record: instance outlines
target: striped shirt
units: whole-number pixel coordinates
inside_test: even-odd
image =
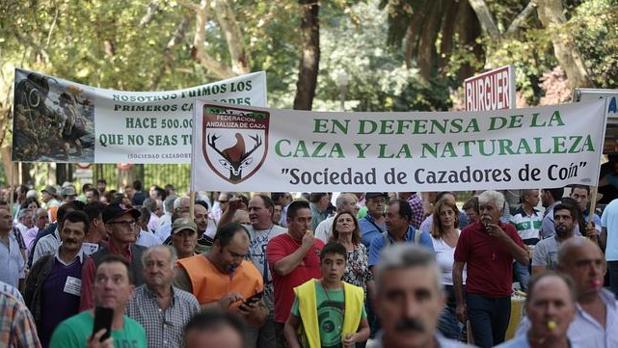
[[[127,316],[139,322],[145,329],[148,342],[148,347],[158,347],[173,348],[182,346],[182,332],[184,327],[193,315],[200,311],[200,307],[198,301],[191,293],[172,287],[172,299],[169,307],[165,310],[161,309],[154,293],[145,284],[136,288],[134,294],[127,307],[126,312]]]
[[[28,347],[37,348],[41,347],[32,315],[24,303],[20,296],[18,299],[14,294],[19,292],[14,288],[7,284],[3,283],[0,286],[0,346],[12,348],[15,347]]]
[[[524,210],[522,206],[511,216],[510,223],[516,228],[517,232],[525,244],[535,244],[539,241],[540,237],[540,232],[542,224],[543,219],[543,215],[537,210],[533,208],[533,212],[529,216]]]

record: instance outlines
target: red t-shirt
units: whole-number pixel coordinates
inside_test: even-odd
[[[514,258],[505,245],[494,237],[488,235],[482,223],[474,223],[464,228],[461,232],[455,251],[454,258],[456,262],[464,262],[467,266],[466,292],[491,297],[504,297],[512,295],[512,271]],[[522,240],[512,225],[499,223],[499,225],[519,246],[524,247]]]
[[[274,291],[275,305],[275,322],[283,323],[288,319],[295,296],[293,288],[300,285],[313,278],[317,279],[321,277],[319,253],[324,246],[322,241],[315,239],[314,244],[304,257],[300,265],[287,275],[281,276],[273,271],[275,263],[297,250],[300,246],[301,242],[294,240],[289,234],[285,233],[273,238],[267,245],[266,255],[272,275]]]

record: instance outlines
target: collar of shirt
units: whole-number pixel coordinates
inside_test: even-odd
[[[110,242],[109,244],[108,242],[108,247],[111,253],[125,257],[130,261],[131,261],[132,254],[131,251],[131,246],[124,250],[119,250],[116,246],[115,244]]]
[[[150,289],[148,285],[144,285],[144,291],[146,295],[147,296],[151,299],[156,301],[157,297],[154,292]],[[170,307],[172,307],[175,303],[176,299],[178,295],[177,290],[175,287],[171,286],[171,300]]]
[[[56,228],[54,231],[54,235],[58,241],[61,241],[59,234],[59,230],[57,225]]]
[[[517,214],[521,214],[523,216],[530,216],[534,215],[538,216],[540,213],[540,211],[533,207],[533,213],[530,215],[527,214],[523,208],[523,205],[522,205],[516,210],[515,215]]]
[[[68,263],[66,263],[61,259],[59,255],[59,251],[61,247],[57,248],[59,249],[56,249],[54,256],[56,260],[57,260],[62,264],[65,266],[67,266],[72,265],[75,261],[75,259],[79,259],[79,262],[83,264],[83,260],[84,254],[82,249],[80,247],[80,250],[75,257],[75,258]]]
[[[405,232],[404,241],[409,241],[413,240],[415,231],[414,230],[411,226],[409,226],[406,233]],[[395,241],[392,237],[390,231],[388,231],[388,238],[392,241],[390,242],[395,242]]]
[[[599,295],[606,307],[606,328],[609,328],[613,322],[618,314],[618,306],[616,302],[615,295],[610,291],[606,289],[602,288],[599,293]],[[591,323],[595,326],[605,331],[605,328],[602,328],[599,323],[580,306],[579,303],[576,303],[576,308],[577,316],[581,317],[582,319]]]

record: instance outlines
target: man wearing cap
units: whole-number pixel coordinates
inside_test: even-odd
[[[135,209],[126,209],[117,204],[111,204],[103,210],[102,215],[106,230],[109,237],[109,245],[100,249],[86,260],[82,272],[82,279],[80,311],[92,308],[94,305],[94,300],[92,292],[95,272],[100,262],[105,256],[110,254],[120,256],[126,258],[130,263],[130,269],[134,283],[137,287],[144,283],[143,274],[143,269],[141,261],[142,253],[146,248],[135,244],[137,236],[137,220],[141,214]]]
[[[63,187],[61,191],[61,195],[63,199],[63,203],[67,203],[73,201],[77,198],[77,193],[75,187],[72,185],[68,185],[64,187]]]
[[[386,231],[385,216],[384,216],[386,204],[388,198],[388,194],[384,192],[371,192],[365,194],[366,204],[368,212],[366,216],[359,220],[359,226],[361,233],[361,239],[363,244],[369,249],[372,240],[377,236],[381,236]]]
[[[175,220],[172,225],[172,232],[171,241],[179,259],[182,259],[194,256],[197,243],[197,226],[192,219],[185,217],[180,217]]]
[[[48,185],[41,191],[42,195],[42,200],[45,204],[45,207],[48,209],[54,207],[60,206],[60,202],[55,198],[57,194],[57,191],[55,187],[51,185]]]

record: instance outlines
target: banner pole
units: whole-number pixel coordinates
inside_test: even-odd
[[[194,209],[195,207],[195,202],[196,192],[194,191],[193,190],[190,194],[190,200],[189,211],[191,219],[195,219]]]
[[[11,189],[10,192],[9,202],[10,206],[9,210],[12,214],[16,189],[15,181],[16,171],[16,162],[11,162],[11,166],[10,181],[9,179]]]

